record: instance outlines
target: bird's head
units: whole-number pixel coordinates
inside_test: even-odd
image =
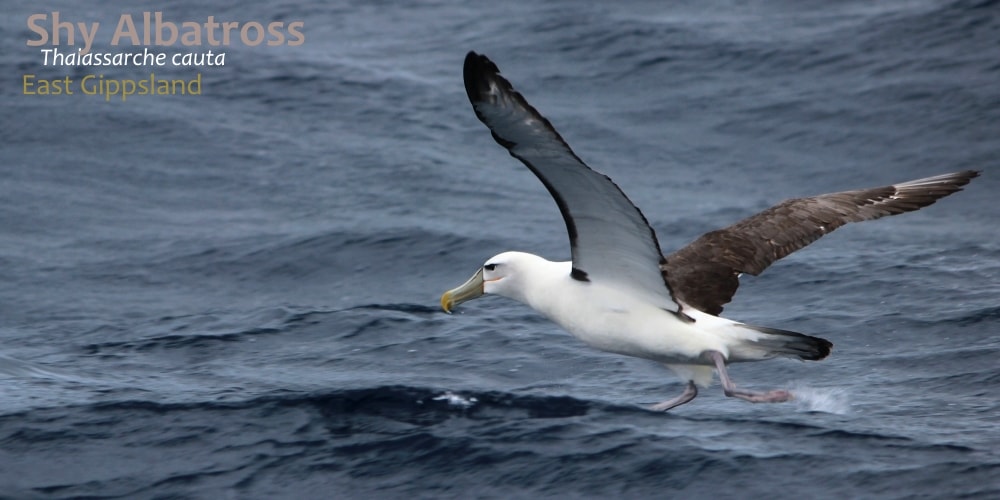
[[[452,309],[460,304],[480,297],[486,294],[496,294],[524,302],[522,295],[524,288],[522,281],[530,274],[529,268],[538,261],[545,261],[539,257],[529,254],[518,252],[505,252],[488,259],[483,265],[472,277],[463,284],[444,293],[441,298],[441,306],[446,312],[450,313]]]

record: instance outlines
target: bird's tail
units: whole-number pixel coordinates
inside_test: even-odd
[[[791,331],[743,324],[737,326],[751,330],[756,333],[750,335],[738,345],[731,347],[729,359],[733,361],[749,361],[766,359],[779,356],[797,358],[804,360],[820,360],[826,357],[831,351],[833,344],[828,340]]]
[[[727,361],[734,362],[759,361],[781,356],[806,360],[821,360],[831,353],[832,343],[824,339],[786,330],[751,325],[708,314],[693,308],[685,308],[685,314],[694,319],[695,323],[712,332],[716,339],[721,340],[728,352]]]

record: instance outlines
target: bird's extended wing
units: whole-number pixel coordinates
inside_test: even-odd
[[[739,286],[738,277],[741,273],[758,275],[774,262],[807,245],[847,223],[869,220],[916,210],[932,204],[939,199],[958,191],[979,173],[975,171],[961,171],[882,187],[841,192],[788,200],[725,228],[707,233],[668,257],[662,269],[665,278],[678,300],[695,308],[714,315],[721,313],[724,305],[730,301]]]
[[[660,267],[664,262],[655,234],[642,214],[611,179],[587,166],[570,148],[547,119],[531,106],[500,73],[496,65],[485,56],[470,52],[465,59],[464,80],[468,96],[478,118],[489,127],[495,140],[529,168],[541,181],[555,200],[564,219],[570,240],[573,264],[572,276],[580,281],[595,280],[617,284],[655,298],[658,305],[676,311],[678,307],[660,273]]]

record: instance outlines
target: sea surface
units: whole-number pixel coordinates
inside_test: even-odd
[[[10,0],[0,18],[0,412],[0,499],[132,498],[999,498],[1000,488],[1000,1],[826,1],[426,2],[99,2]],[[469,49],[486,54],[589,164],[614,178],[654,225],[665,252],[787,198],[898,182],[968,168],[984,172],[964,190],[920,212],[845,227],[744,282],[726,317],[826,337],[836,348],[823,362],[772,361],[733,366],[733,379],[748,389],[791,388],[795,402],[756,405],[725,397],[718,385],[666,415],[645,409],[682,391],[683,383],[657,364],[594,351],[519,303],[490,296],[445,315],[437,300],[494,254],[515,249],[563,260],[570,255],[562,219],[543,185],[499,146],[473,114],[462,84],[462,60]],[[58,11],[63,22],[101,22],[92,51],[129,51],[109,44],[120,14],[159,10],[172,21],[305,22],[301,46],[150,47],[156,52],[225,52],[225,66],[194,68],[44,67],[27,16]],[[152,71],[165,78],[202,78],[201,96],[24,96],[21,77],[143,79]]]

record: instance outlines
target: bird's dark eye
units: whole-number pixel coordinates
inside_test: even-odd
[[[493,263],[489,263],[491,264],[486,264],[483,266],[485,271],[494,271],[497,266],[497,264]]]

